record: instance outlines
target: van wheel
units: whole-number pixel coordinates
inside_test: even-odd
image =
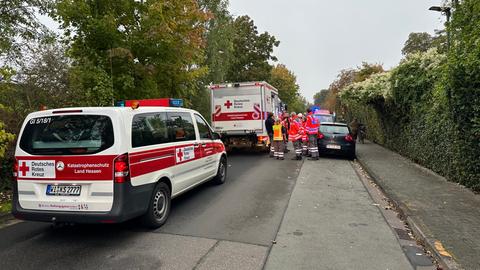
[[[153,192],[152,197],[149,204],[149,207],[142,219],[144,225],[150,228],[157,228],[163,225],[166,221],[169,215],[171,208],[171,204],[170,189],[165,183],[161,182],[156,185],[156,186]]]
[[[219,166],[217,171],[217,175],[212,179],[212,182],[217,185],[220,185],[225,183],[227,175],[227,161],[225,157],[222,157],[220,161]]]

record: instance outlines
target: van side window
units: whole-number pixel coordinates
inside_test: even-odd
[[[164,111],[163,113],[153,113],[141,114],[134,116],[132,126],[132,147],[139,147],[167,143],[172,141],[169,135],[169,130],[167,124],[167,115]]]
[[[203,118],[197,114],[195,114],[195,119],[197,123],[198,129],[199,129],[200,139],[212,139],[211,129],[210,128]]]
[[[174,142],[185,141],[196,140],[196,136],[191,114],[186,112],[167,112],[170,137]]]

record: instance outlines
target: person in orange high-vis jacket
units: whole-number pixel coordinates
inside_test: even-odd
[[[274,156],[278,159],[283,160],[284,158],[284,148],[285,134],[283,131],[283,126],[280,119],[276,119],[274,127],[273,125],[273,136]]]
[[[306,118],[303,114],[299,114],[298,117],[301,121],[300,131],[302,144],[302,154],[303,156],[307,156],[308,154],[308,135],[306,132],[306,127],[305,129],[306,122]]]
[[[317,142],[320,124],[318,119],[315,118],[311,109],[308,109],[307,112],[308,113],[305,127],[306,127],[306,131],[308,135],[309,142],[308,147],[309,145],[308,149],[311,155],[311,160],[318,160],[319,158],[319,154]]]
[[[289,139],[293,144],[296,157],[291,160],[301,160],[302,158],[302,144],[300,131],[301,127],[301,123],[295,112],[292,112],[291,115],[290,122],[289,135]]]

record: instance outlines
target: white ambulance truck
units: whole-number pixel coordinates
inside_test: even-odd
[[[212,125],[215,131],[222,135],[222,139],[227,149],[238,148],[261,148],[266,149],[268,142],[268,135],[265,127],[265,123],[268,113],[272,113],[278,116],[283,110],[283,105],[278,94],[278,90],[266,82],[245,82],[243,83],[237,83],[214,85],[210,86],[211,92]]]

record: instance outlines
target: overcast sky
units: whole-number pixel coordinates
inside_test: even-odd
[[[430,6],[440,4],[442,0],[263,0],[230,0],[230,11],[235,16],[247,14],[254,20],[260,31],[268,31],[281,41],[280,47],[275,50],[275,54],[279,59],[278,63],[283,63],[296,74],[302,93],[309,101],[313,101],[313,95],[320,90],[328,87],[340,70],[360,65],[363,61],[381,63],[388,69],[398,64],[402,57],[401,50],[410,32],[427,32],[433,34],[435,29],[442,29],[444,20],[440,13],[429,11]]]

